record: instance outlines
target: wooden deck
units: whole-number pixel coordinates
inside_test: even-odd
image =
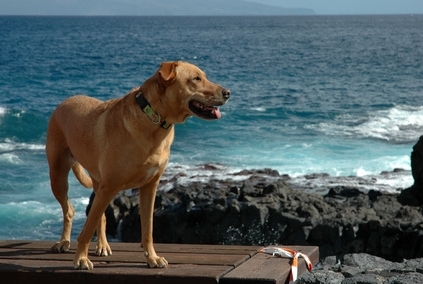
[[[90,259],[94,264],[94,271],[84,271],[74,270],[72,262],[75,250],[71,249],[68,253],[56,254],[48,249],[55,243],[44,241],[0,241],[0,283],[57,283],[61,284],[74,283],[136,283],[202,283],[286,283],[290,269],[290,260],[256,252],[262,247],[172,244],[155,244],[156,251],[169,261],[169,267],[165,269],[148,269],[139,244],[129,243],[111,243],[113,255],[105,257],[98,257],[93,254],[94,244],[90,247]],[[319,259],[318,247],[304,247],[286,246],[308,255],[313,264],[317,263]],[[307,270],[304,261],[299,259],[299,276]],[[77,245],[74,241],[73,248]]]

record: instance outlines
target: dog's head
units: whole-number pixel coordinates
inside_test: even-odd
[[[167,113],[166,120],[171,123],[179,123],[183,122],[190,116],[196,116],[203,119],[210,120],[221,118],[221,114],[218,107],[226,103],[230,96],[229,90],[208,80],[205,73],[196,66],[190,63],[177,61],[178,62],[166,62],[162,63],[157,73],[159,83],[164,87],[165,91],[161,101],[166,107]]]

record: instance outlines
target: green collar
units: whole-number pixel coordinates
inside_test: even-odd
[[[167,129],[172,125],[168,123],[163,119],[163,121],[161,117],[161,116],[153,110],[151,106],[144,96],[143,95],[141,90],[136,94],[135,98],[137,103],[145,114],[149,117],[153,124],[160,124],[161,128]]]

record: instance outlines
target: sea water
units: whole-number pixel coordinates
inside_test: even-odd
[[[290,176],[299,184],[307,174],[326,173],[333,177],[367,178],[375,183],[369,189],[393,191],[411,186],[410,157],[412,147],[423,132],[423,15],[402,15],[394,16],[197,17],[0,17],[0,239],[39,239],[58,240],[61,232],[61,209],[50,190],[47,165],[44,152],[47,123],[53,109],[67,97],[81,93],[104,100],[121,97],[152,75],[163,61],[182,60],[196,64],[207,73],[209,79],[231,89],[232,95],[227,104],[221,107],[222,117],[219,121],[204,121],[191,117],[185,124],[177,125],[167,177],[183,171],[186,175],[180,182],[198,179],[205,181],[212,176],[227,176],[243,169],[271,168]],[[72,237],[76,238],[85,219],[85,209],[91,191],[80,186],[70,174],[70,197],[77,211]],[[383,171],[391,171],[397,167],[406,170],[398,175],[379,175]],[[203,164],[216,164],[219,171],[205,171]],[[315,185],[321,188],[324,179]]]

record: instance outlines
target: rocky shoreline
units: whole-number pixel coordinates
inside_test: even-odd
[[[342,185],[337,178],[319,174],[302,177],[311,183],[324,178],[327,185],[325,194],[320,194],[325,191],[321,187],[318,193],[310,193],[303,187],[298,187],[298,180],[269,169],[247,170],[232,174],[233,178],[219,179],[217,174],[206,181],[178,182],[184,174],[180,173],[163,180],[157,193],[154,216],[154,242],[236,245],[261,245],[265,246],[273,244],[294,245],[310,245],[319,246],[321,264],[311,272],[303,275],[298,281],[304,283],[423,283],[423,221],[421,192],[417,186],[390,192],[379,191],[374,180],[370,181],[374,189],[364,190],[358,186],[351,186],[351,182]],[[123,192],[114,199],[107,211],[108,234],[124,242],[139,242],[141,234],[139,218],[139,206],[137,190]],[[411,174],[398,168],[392,172],[383,174]],[[219,166],[203,165],[204,169],[219,171]],[[419,281],[398,280],[399,276]],[[364,180],[358,180],[357,184],[364,184],[369,188]]]
[[[154,238],[156,242],[254,245],[282,244],[289,245],[319,245],[321,257],[363,252],[393,260],[408,259],[423,256],[423,247],[420,242],[423,231],[423,219],[421,201],[417,198],[413,187],[393,193],[370,190],[366,192],[356,188],[347,186],[328,186],[326,194],[308,193],[301,189],[296,189],[291,183],[291,178],[270,169],[242,171],[233,175],[239,177],[248,177],[244,179],[222,180],[214,178],[206,182],[197,181],[183,185],[177,182],[178,176],[161,183],[172,183],[174,187],[166,191],[158,190],[156,199],[154,218]],[[134,190],[121,193],[114,199],[108,220],[110,227],[108,232],[124,242],[138,242],[140,237],[138,193]],[[318,178],[314,175],[308,179]]]
[[[347,284],[357,283],[366,284],[380,283],[389,284],[406,284],[423,283],[423,135],[413,148],[411,155],[411,172],[400,169],[374,176],[360,177],[332,177],[327,174],[314,174],[293,178],[271,169],[247,170],[227,174],[221,165],[199,165],[194,176],[188,176],[187,171],[174,167],[163,176],[157,192],[154,216],[154,242],[236,245],[311,245],[319,247],[320,261],[313,270],[302,275],[295,283],[312,284],[340,283]],[[139,201],[137,189],[119,193],[106,210],[107,234],[122,242],[139,242],[141,237],[139,214]],[[93,199],[92,195],[87,212]],[[396,188],[393,184],[401,184]]]

